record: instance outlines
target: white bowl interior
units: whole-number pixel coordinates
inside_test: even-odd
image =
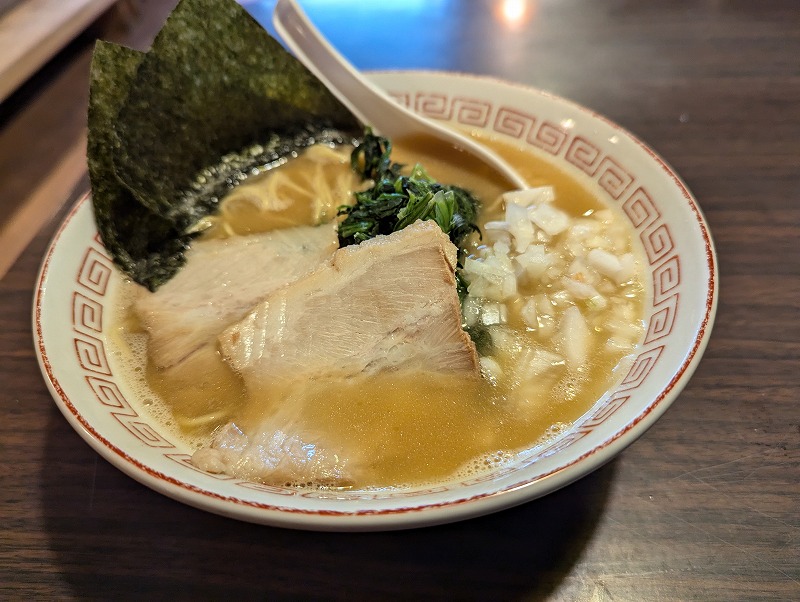
[[[110,462],[143,484],[181,501],[217,513],[253,522],[311,529],[393,529],[445,522],[494,511],[549,493],[600,466],[641,435],[664,412],[688,380],[702,354],[712,326],[717,296],[716,260],[710,234],[699,207],[681,180],[654,152],[620,128],[581,106],[533,89],[484,78],[442,73],[395,72],[373,74],[373,78],[400,102],[429,117],[463,128],[479,130],[547,157],[594,190],[629,220],[643,247],[650,289],[645,311],[646,332],[630,369],[620,374],[616,385],[566,433],[515,462],[473,478],[422,489],[379,492],[339,492],[309,491],[261,485],[199,471],[189,463],[191,450],[151,417],[121,375],[121,367],[108,342],[109,323],[120,278],[98,238],[88,197],[79,202],[60,228],[44,260],[34,303],[34,329],[40,364],[56,403],[79,434]]]

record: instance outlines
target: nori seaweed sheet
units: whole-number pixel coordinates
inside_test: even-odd
[[[185,229],[214,208],[220,196],[232,186],[246,164],[268,163],[271,157],[282,152],[280,139],[306,140],[331,127],[357,136],[363,127],[301,63],[289,54],[234,0],[182,0],[167,20],[148,53],[143,58],[119,114],[116,130],[119,142],[113,158],[117,175],[141,202]],[[219,160],[232,152],[239,154],[225,162]],[[211,165],[217,166],[211,173],[202,173]]]
[[[143,55],[131,49],[100,41],[96,44],[92,61],[88,120],[89,124],[87,154],[95,217],[99,232],[106,248],[120,268],[134,280],[153,290],[172,276],[184,263],[184,253],[189,241],[189,236],[181,234],[170,221],[154,213],[136,200],[133,195],[115,178],[112,151],[115,141],[114,126],[118,112]]]
[[[96,221],[104,244],[122,270],[135,281],[154,291],[181,268],[196,220],[216,210],[220,198],[250,174],[263,169],[315,142],[352,143],[363,134],[363,125],[298,61],[291,56],[233,0],[181,0],[146,54],[102,41],[97,44],[92,64],[89,115],[88,159]]]

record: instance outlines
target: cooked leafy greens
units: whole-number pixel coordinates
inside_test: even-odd
[[[418,220],[434,220],[457,247],[461,247],[466,236],[479,229],[475,223],[479,206],[477,199],[468,191],[456,186],[441,184],[429,175],[421,165],[415,165],[409,175],[402,175],[403,166],[391,161],[392,144],[390,140],[373,134],[368,127],[361,143],[351,154],[351,166],[365,178],[375,182],[370,189],[355,194],[356,202],[353,206],[342,206],[338,214],[347,216],[339,227],[340,246],[356,244],[379,235],[389,234],[402,229]]]
[[[154,291],[183,265],[183,254],[196,221],[216,209],[221,197],[249,175],[262,170],[316,142],[349,143],[359,136],[363,127],[303,65],[283,49],[250,15],[233,0],[181,0],[146,54],[99,42],[92,65],[88,152],[96,219],[101,237],[115,261],[130,278]]]
[[[406,175],[401,174],[402,166],[391,161],[391,142],[368,131],[358,145],[364,126],[298,61],[288,53],[234,0],[181,0],[146,54],[100,41],[96,47],[91,72],[88,155],[96,220],[102,240],[120,268],[135,281],[154,290],[173,276],[185,261],[184,256],[199,219],[216,210],[221,198],[242,181],[317,142],[358,144],[351,161],[364,178],[374,181],[371,189],[356,194],[356,205],[341,208],[340,244],[344,246],[399,230],[418,220],[433,219],[458,247],[475,227],[478,201],[466,190],[436,182],[419,164]]]
[[[362,142],[351,153],[351,167],[365,179],[375,182],[370,189],[355,194],[356,202],[353,206],[341,206],[338,214],[347,216],[339,226],[338,234],[341,247],[362,242],[376,236],[390,234],[402,229],[418,220],[434,220],[459,250],[460,258],[465,239],[471,232],[480,232],[476,222],[480,202],[472,193],[457,186],[441,184],[431,177],[420,164],[414,166],[409,175],[401,175],[404,166],[391,160],[392,144],[389,139],[375,135],[367,128]],[[481,355],[491,355],[494,343],[486,326],[478,325],[468,328],[462,324]],[[456,269],[455,278],[459,300],[462,305],[467,294],[467,285],[461,276],[460,269]]]

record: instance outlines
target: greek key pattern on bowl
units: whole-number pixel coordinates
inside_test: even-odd
[[[644,247],[653,282],[652,306],[647,308],[645,335],[630,368],[617,387],[570,431],[534,450],[520,462],[500,466],[452,485],[440,485],[413,491],[335,492],[338,499],[401,499],[408,496],[448,491],[452,487],[467,486],[499,478],[550,455],[585,437],[623,408],[656,367],[668,343],[680,306],[681,264],[672,234],[663,219],[657,201],[626,166],[583,134],[515,107],[497,106],[489,101],[435,92],[392,92],[392,96],[400,103],[431,118],[471,128],[483,128],[500,137],[523,143],[566,162],[594,181],[607,196],[609,202],[618,205],[637,233]],[[125,398],[114,379],[103,334],[109,318],[105,302],[114,267],[96,235],[87,247],[77,275],[71,300],[74,352],[86,380],[98,401],[135,439],[148,447],[163,450],[163,456],[184,470],[202,472],[191,464],[191,456],[180,451],[169,439],[155,429]],[[329,497],[331,492],[270,486],[244,481],[225,475],[207,475],[212,478],[236,484],[245,492],[263,492],[285,496],[300,495],[311,498]]]
[[[606,193],[608,202],[619,206],[640,238],[652,273],[653,286],[652,305],[646,309],[646,324],[644,340],[628,372],[615,390],[608,393],[603,401],[570,432],[546,445],[524,463],[529,463],[553,454],[589,433],[623,407],[632,394],[645,382],[662,356],[678,315],[681,283],[680,258],[672,235],[653,197],[624,164],[583,133],[573,133],[571,129],[515,107],[488,105],[486,122],[493,134],[532,146],[566,162],[590,178]],[[401,99],[429,118],[449,121],[472,128],[471,120],[462,118],[461,108],[469,106],[486,107],[486,101],[469,99],[462,96],[450,98],[442,93],[417,92],[413,97],[407,94]],[[501,469],[486,476],[496,477],[504,474]],[[479,483],[483,475],[462,484]]]
[[[71,297],[72,309],[73,344],[78,362],[84,372],[84,378],[100,404],[133,436],[148,447],[174,449],[174,445],[149,424],[146,417],[141,417],[126,399],[115,381],[103,336],[107,318],[104,311],[109,282],[115,271],[111,260],[103,249],[99,240],[96,236],[85,252],[76,277],[75,288]]]

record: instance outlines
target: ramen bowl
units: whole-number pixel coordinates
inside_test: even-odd
[[[103,457],[135,480],[180,502],[235,519],[276,526],[318,530],[389,530],[445,523],[494,512],[535,499],[571,483],[607,462],[648,430],[677,397],[700,361],[712,328],[717,298],[716,258],[708,227],[695,199],[672,169],[640,140],[592,111],[538,90],[496,80],[458,74],[426,72],[372,73],[371,78],[401,103],[431,119],[515,145],[546,158],[621,212],[641,245],[646,285],[643,334],[630,363],[592,408],[558,436],[519,454],[513,461],[475,475],[430,486],[374,491],[341,491],[271,486],[199,470],[191,462],[192,449],[149,413],[147,400],[139,398],[129,383],[112,340],[115,302],[123,280],[102,244],[95,227],[90,196],[80,199],[60,226],[44,258],[35,291],[33,328],[40,367],[58,408],[83,439]]]

